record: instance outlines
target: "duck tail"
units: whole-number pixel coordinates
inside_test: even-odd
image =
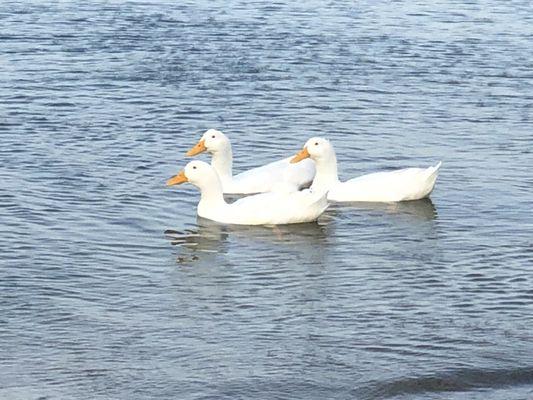
[[[442,162],[443,161],[439,161],[436,165],[428,168],[428,173],[426,183],[427,190],[427,194],[424,196],[427,197],[430,195],[434,188]]]
[[[327,200],[327,192],[323,192],[316,202],[319,207],[321,207],[321,213],[325,211],[329,206],[330,205],[328,201]]]
[[[440,161],[434,166],[432,166],[428,168],[428,178],[435,179],[436,179],[442,164],[442,161]]]

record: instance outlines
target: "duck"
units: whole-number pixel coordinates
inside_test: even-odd
[[[182,171],[167,180],[166,185],[171,186],[189,182],[200,190],[201,196],[197,208],[197,213],[199,217],[207,219],[224,224],[247,225],[275,225],[311,222],[316,221],[328,206],[325,192],[321,193],[313,190],[307,189],[300,191],[290,192],[276,191],[252,195],[241,198],[232,203],[227,203],[223,195],[223,189],[221,181],[214,167],[207,163],[199,160],[195,160],[188,163]]]
[[[426,168],[407,168],[390,171],[371,173],[342,182],[338,178],[336,153],[330,141],[321,137],[313,137],[307,141],[302,149],[291,159],[291,163],[297,163],[308,158],[314,160],[316,167],[316,174],[310,189],[317,191],[327,191],[327,200],[334,202],[395,202],[417,200],[428,197],[434,188],[441,164],[440,160],[436,165]]]
[[[234,176],[232,172],[233,159],[231,142],[225,134],[215,129],[209,129],[202,136],[198,143],[185,154],[190,157],[195,156],[206,151],[212,155],[211,164],[218,174],[222,184],[223,194],[252,194],[272,191],[291,192],[309,187],[315,175],[315,166],[312,160],[305,160],[299,165],[290,164],[290,157],[267,164],[244,172]]]

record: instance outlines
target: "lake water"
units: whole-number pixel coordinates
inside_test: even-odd
[[[94,1],[28,2],[7,0],[0,3],[0,399],[533,399],[533,14],[530,1],[338,2],[252,2]],[[342,178],[407,166],[428,166],[442,159],[443,167],[431,200],[399,204],[334,205],[314,224],[273,227],[227,227],[196,219],[197,190],[188,185],[167,189],[164,182],[186,164],[185,152],[208,127],[222,130],[232,139],[237,171],[295,154],[310,135],[329,137],[337,150]]]

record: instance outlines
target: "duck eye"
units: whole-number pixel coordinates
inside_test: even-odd
[[[215,137],[215,135],[212,135],[213,140]]]
[[[196,169],[198,167],[194,166],[193,165],[193,169]]]
[[[320,143],[316,142],[314,144],[315,146],[319,146],[317,145]]]

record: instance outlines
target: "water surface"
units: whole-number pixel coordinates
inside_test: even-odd
[[[408,2],[309,2],[305,4],[252,2],[68,1],[58,3],[5,1],[0,5],[0,238],[0,398],[11,399],[465,399],[528,399],[533,397],[532,185],[533,19],[529,1],[437,1],[427,5]],[[196,219],[197,192],[192,186],[167,189],[163,182],[187,163],[184,153],[208,127],[220,129],[232,138],[236,172],[297,152],[309,136],[328,136],[337,150],[342,178],[405,166],[428,166],[442,159],[443,167],[431,200],[400,204],[333,205],[316,224],[274,227],[227,227]]]

